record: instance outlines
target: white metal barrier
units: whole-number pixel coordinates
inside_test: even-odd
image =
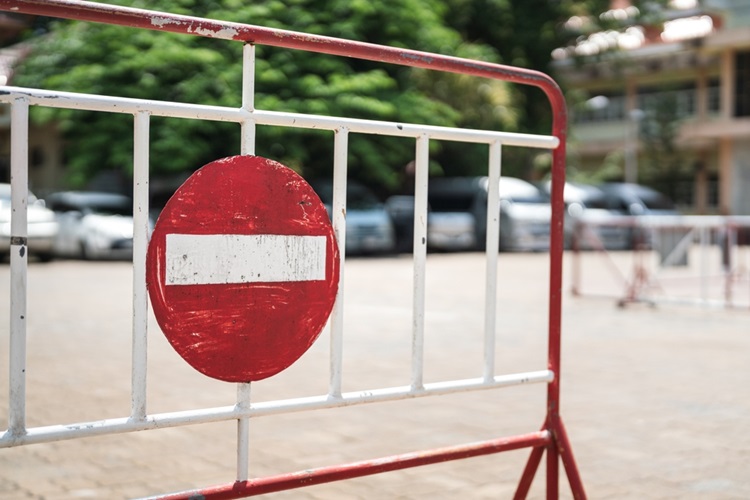
[[[709,307],[750,308],[750,241],[746,241],[750,233],[750,216],[658,216],[614,217],[610,219],[581,220],[577,232],[587,243],[584,247],[594,251],[581,251],[575,247],[572,258],[572,292],[576,295],[598,295],[616,298],[621,306],[634,302],[657,303],[680,303]],[[608,249],[598,236],[603,227],[626,230],[630,236],[636,235],[632,247],[627,249]]]
[[[232,108],[0,86],[0,103],[11,106],[11,174],[13,217],[12,223],[11,282],[9,426],[0,436],[0,448],[226,420],[238,421],[236,483],[243,487],[237,497],[267,491],[259,482],[248,482],[249,418],[260,416],[538,383],[548,384],[548,415],[541,431],[485,443],[478,447],[462,447],[423,456],[419,464],[409,457],[399,460],[403,467],[524,447],[534,448],[521,481],[518,496],[525,497],[543,452],[548,452],[547,498],[557,498],[557,460],[562,458],[575,498],[585,497],[559,411],[560,317],[565,116],[564,101],[555,84],[547,76],[524,70],[414,52],[194,18],[66,0],[35,2],[2,0],[0,8],[195,35],[246,41],[243,53],[242,107]],[[414,139],[416,172],[413,283],[412,372],[408,385],[343,392],[341,382],[344,302],[340,289],[331,318],[330,374],[328,394],[255,403],[250,399],[250,383],[237,383],[236,405],[157,414],[147,412],[147,378],[148,298],[146,280],[148,235],[149,131],[151,116],[232,122],[242,127],[240,155],[254,155],[255,127],[268,125],[331,131],[334,145],[334,175],[333,226],[338,241],[345,242],[345,220],[348,138],[350,133],[375,134]],[[27,293],[26,213],[28,184],[28,138],[30,105],[125,114],[134,116],[134,233],[131,413],[118,418],[38,427],[26,426],[26,327]],[[553,135],[532,135],[256,110],[254,104],[255,42],[488,77],[541,87],[550,98],[555,116]],[[488,217],[484,333],[485,355],[480,377],[429,383],[423,380],[424,321],[428,160],[430,140],[449,140],[487,145],[490,192],[487,212],[498,216]],[[520,373],[497,374],[494,357],[495,345],[499,227],[499,186],[502,146],[554,149],[553,226],[550,259],[549,366]],[[294,477],[275,480],[276,489],[293,487]],[[375,473],[383,470],[369,466],[345,477]],[[331,480],[332,471],[322,471],[321,481]],[[217,492],[227,498],[228,489]],[[341,262],[346,257],[341,245]]]

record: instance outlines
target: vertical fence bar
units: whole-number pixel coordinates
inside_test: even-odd
[[[735,257],[734,252],[737,248],[737,244],[738,228],[731,224],[727,224],[727,240],[726,244],[727,248],[727,263],[724,277],[725,281],[725,291],[724,293],[725,307],[730,308],[733,306],[732,301],[733,301],[732,290],[733,286],[732,282],[734,278],[735,270]]]
[[[11,104],[11,227],[10,264],[10,306],[9,413],[9,432],[14,435],[23,435],[26,431],[26,352],[27,337],[26,333],[28,252],[27,243],[28,163],[28,146],[29,102],[24,98],[17,98]]]
[[[337,294],[331,316],[330,366],[329,395],[333,397],[341,397],[342,387],[343,327],[345,273],[346,237],[346,203],[348,160],[347,162],[349,130],[344,127],[335,130],[334,145],[333,185],[332,212],[331,216],[335,235],[338,243],[340,255],[340,270]]]
[[[242,74],[242,109],[252,113],[254,109],[255,67],[255,45],[247,43],[243,45]],[[236,477],[237,481],[245,481],[249,478],[250,417],[240,417],[237,421],[237,465]],[[247,119],[241,122],[241,135],[240,154],[245,155],[255,155],[256,125],[254,120]],[[242,410],[249,409],[251,402],[251,383],[237,383],[237,407]]]
[[[242,68],[243,72],[242,81],[242,108],[250,112],[254,112],[255,66],[255,45],[248,43],[243,46],[243,64]],[[241,154],[246,155],[255,155],[255,143],[256,129],[254,120],[248,119],[242,122],[241,129]]]
[[[415,195],[413,257],[414,261],[413,284],[413,314],[412,337],[412,379],[411,384],[413,389],[423,389],[424,337],[424,317],[426,266],[427,236],[428,215],[427,210],[428,203],[429,155],[429,136],[422,134],[416,141],[415,172]]]
[[[708,274],[708,257],[707,253],[708,243],[708,232],[709,228],[704,226],[700,228],[699,238],[700,252],[700,299],[703,304],[707,304],[709,300],[707,276]]]
[[[494,377],[495,367],[496,321],[499,239],[500,211],[500,201],[499,186],[502,166],[501,159],[501,145],[500,141],[495,141],[490,145],[489,160],[486,243],[486,283],[485,300],[484,377],[485,381],[489,381]]]
[[[146,284],[146,257],[150,227],[149,214],[149,157],[150,116],[148,112],[142,111],[134,115],[134,177],[133,181],[134,197],[133,262],[133,306],[131,396],[131,418],[138,420],[145,419],[147,408],[146,396],[147,384],[147,321],[148,302]]]
[[[237,434],[237,473],[236,475],[237,481],[246,481],[249,476],[249,417],[243,417],[238,419]],[[251,383],[241,383],[237,384],[237,407],[241,410],[246,410],[250,408],[251,396]]]

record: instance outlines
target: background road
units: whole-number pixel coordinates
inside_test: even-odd
[[[613,299],[570,296],[566,273],[563,315],[562,413],[589,498],[626,499],[750,499],[750,311],[638,305],[617,308]],[[73,423],[128,416],[130,405],[131,264],[60,261],[29,266],[27,421],[29,426]],[[543,424],[545,387],[537,385],[254,419],[251,424],[250,476],[268,475],[534,431]],[[219,423],[0,449],[0,499],[130,498],[226,483],[234,481],[236,423]],[[344,391],[408,385],[410,376],[411,256],[348,260],[346,268],[345,297]],[[481,376],[484,276],[482,254],[430,254],[427,269],[425,382]],[[486,499],[511,498],[529,452],[523,450],[280,493],[267,498],[354,499]],[[500,254],[497,359],[498,373],[546,369],[547,254]],[[156,413],[235,404],[235,386],[198,375],[177,356],[151,320],[148,357],[148,413]],[[253,385],[254,402],[327,393],[328,335],[325,331],[307,354],[286,372]],[[7,428],[9,267],[0,268],[0,428]],[[542,463],[530,497],[543,498],[544,469]],[[570,495],[564,475],[560,487],[564,499]]]

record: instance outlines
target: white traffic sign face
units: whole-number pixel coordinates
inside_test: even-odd
[[[176,192],[160,214],[149,244],[147,263],[148,288],[156,319],[171,345],[192,366],[208,376],[231,382],[247,382],[266,378],[287,368],[307,350],[319,335],[329,316],[335,300],[339,278],[339,251],[325,206],[307,183],[290,169],[274,161],[254,156],[235,156],[212,162],[194,173]]]

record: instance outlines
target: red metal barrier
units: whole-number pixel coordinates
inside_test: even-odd
[[[564,96],[555,81],[545,74],[531,70],[422,52],[275,29],[96,3],[67,0],[0,0],[0,9],[23,14],[31,14],[121,25],[130,27],[280,47],[494,79],[540,88],[548,98],[553,114],[552,135],[559,139],[559,147],[553,150],[551,202],[552,206],[550,258],[548,337],[548,367],[555,377],[548,385],[546,418],[542,429],[535,433],[472,445],[420,452],[235,483],[164,498],[189,498],[196,495],[207,498],[236,498],[411,467],[528,447],[532,450],[514,498],[525,498],[545,451],[547,455],[546,483],[548,499],[558,498],[559,477],[558,463],[562,460],[574,498],[583,500],[585,493],[560,413],[562,272],[565,168],[567,115]]]

